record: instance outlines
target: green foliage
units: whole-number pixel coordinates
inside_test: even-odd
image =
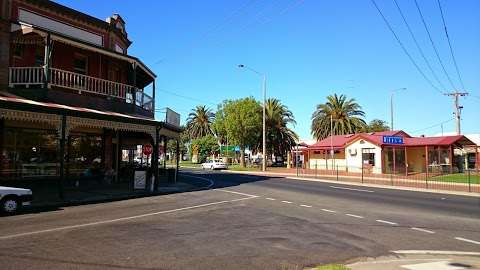
[[[349,99],[344,95],[337,96],[337,94],[327,96],[327,102],[323,104],[319,104],[312,116],[312,120],[311,131],[314,137],[318,140],[324,139],[330,135],[331,117],[333,120],[333,135],[340,135],[357,133],[365,129],[366,124],[363,118],[366,114],[361,110],[361,106],[353,99]]]
[[[259,141],[261,137],[262,122],[261,113],[261,106],[253,97],[244,98],[235,100],[228,100],[224,101],[221,111],[222,118],[218,120],[220,122],[217,124],[223,128],[230,144],[240,146],[241,152],[241,163],[244,167],[244,151],[246,147],[255,146]]]
[[[374,120],[370,121],[363,132],[377,132],[386,131],[390,130],[390,128],[386,121],[385,121],[378,119],[372,119]]]
[[[214,113],[210,109],[203,105],[204,106],[198,106],[194,109],[192,111],[189,115],[187,119],[186,127],[186,131],[190,138],[194,139],[213,134],[211,126],[214,118]]]
[[[219,146],[217,141],[213,135],[209,135],[202,137],[192,140],[191,145],[192,148],[197,148],[198,150],[198,162],[201,163],[206,161],[206,159],[214,153],[219,151]]]
[[[296,124],[293,114],[286,106],[282,104],[280,100],[273,98],[271,98],[266,100],[266,137],[267,153],[271,154],[280,155],[282,156],[294,146],[298,137],[296,133],[287,126]]]

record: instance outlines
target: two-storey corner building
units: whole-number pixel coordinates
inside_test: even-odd
[[[136,165],[139,147],[149,144],[153,146],[152,156],[149,162],[157,179],[160,142],[164,145],[167,138],[177,139],[180,131],[178,115],[169,110],[165,122],[155,121],[155,74],[138,58],[128,55],[128,49],[131,43],[126,30],[126,22],[116,13],[104,21],[48,0],[3,0],[0,4],[0,179],[17,185],[30,184],[38,188],[51,189],[58,185],[60,196],[67,190],[86,188],[95,189],[110,185],[122,186],[133,189],[133,169]],[[156,187],[149,181],[144,187]],[[141,155],[141,164],[145,158]]]

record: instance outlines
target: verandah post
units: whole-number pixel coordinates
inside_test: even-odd
[[[66,130],[66,115],[62,115],[61,120],[61,133],[59,154],[60,168],[59,178],[58,189],[60,199],[64,200],[64,189],[63,187],[65,179],[64,166],[65,168],[65,150]]]

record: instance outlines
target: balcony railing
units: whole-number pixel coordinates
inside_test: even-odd
[[[152,98],[141,90],[133,86],[116,82],[93,77],[77,73],[54,68],[50,68],[48,85],[75,90],[80,93],[85,92],[122,99],[127,103],[132,103],[133,92],[136,92],[136,105],[148,111],[153,111],[153,105]],[[19,85],[28,87],[32,85],[38,86],[45,84],[45,75],[43,67],[9,67],[9,82],[10,88]]]

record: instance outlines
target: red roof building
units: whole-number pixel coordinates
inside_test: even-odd
[[[307,168],[328,169],[339,169],[347,171],[357,171],[365,168],[374,173],[402,173],[407,175],[411,173],[450,173],[479,167],[479,155],[478,146],[463,135],[432,137],[413,137],[403,131],[385,131],[378,132],[331,136],[307,147],[304,151],[304,160]],[[473,163],[465,161],[466,159],[457,155],[461,149],[475,147],[475,158]]]

